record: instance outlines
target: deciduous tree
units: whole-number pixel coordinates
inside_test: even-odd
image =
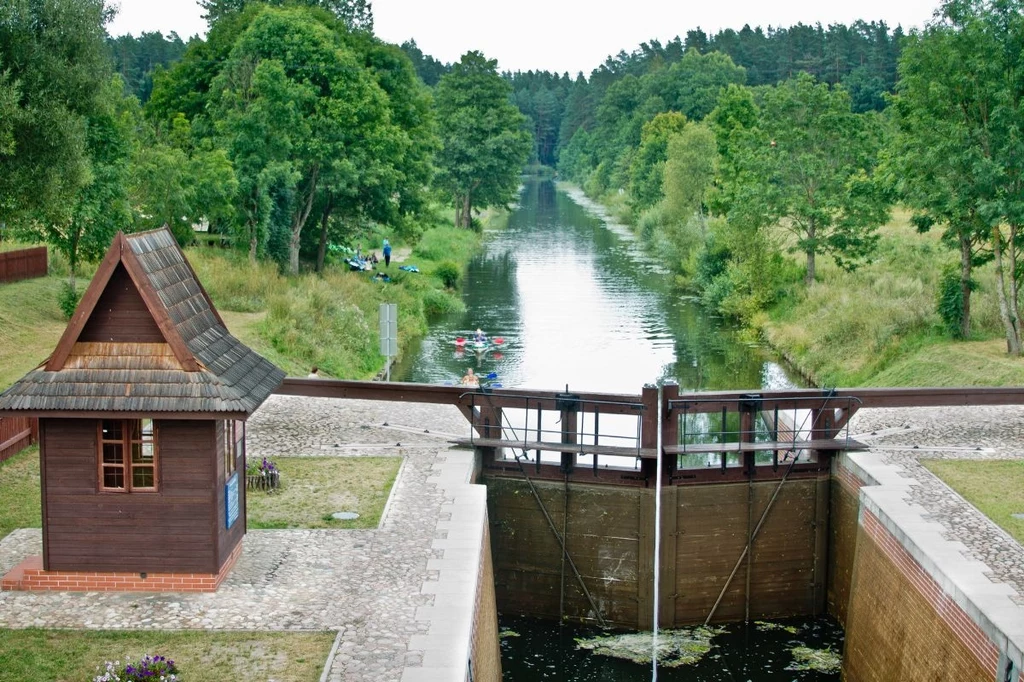
[[[523,127],[525,118],[510,101],[511,87],[497,74],[496,61],[487,59],[480,52],[470,51],[439,82],[435,92],[435,103],[441,138],[441,149],[437,156],[437,185],[451,197],[455,205],[457,226],[470,228],[472,209],[508,204],[514,197],[520,172],[529,155],[531,144],[530,135]]]

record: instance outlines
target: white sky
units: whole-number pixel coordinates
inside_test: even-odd
[[[857,19],[886,21],[889,26],[920,27],[929,20],[941,0],[791,0],[775,3],[764,0],[635,0],[613,3],[606,0],[519,0],[497,2],[493,0],[372,0],[376,35],[389,42],[400,43],[413,37],[422,51],[444,62],[457,61],[467,50],[480,50],[490,59],[497,59],[500,71],[546,70],[574,74],[581,70],[587,75],[610,55],[632,50],[652,38],[664,42],[698,26],[710,34],[721,28],[787,26],[801,22],[808,24],[851,23]],[[120,0],[120,13],[107,29],[113,35],[148,31],[177,32],[183,39],[206,30],[196,0]]]

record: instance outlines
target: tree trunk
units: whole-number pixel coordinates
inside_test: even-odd
[[[960,239],[961,265],[961,288],[962,304],[960,326],[961,337],[965,339],[969,338],[970,332],[970,306],[971,284],[972,265],[971,250],[971,241],[969,237],[965,235],[961,235]]]
[[[815,281],[816,271],[816,249],[814,245],[814,241],[816,234],[816,227],[812,221],[808,227],[807,233],[808,241],[811,245],[805,250],[806,258],[806,266],[805,285],[809,287],[813,285]]]
[[[1019,237],[1019,226],[1010,223],[1008,236],[1009,268],[1010,275],[1009,280],[1010,287],[1009,312],[1011,321],[1016,331],[1018,340],[1021,338],[1020,327],[1019,289],[1018,284],[1018,260],[1017,241]]]
[[[327,240],[328,224],[330,215],[333,209],[333,195],[329,193],[321,220],[321,230],[317,256],[316,269],[316,273],[322,273],[324,266]]]
[[[257,232],[255,228],[250,229],[249,252],[248,256],[250,263],[254,265],[256,264],[257,250],[258,245]]]
[[[291,229],[291,237],[289,243],[289,273],[296,276],[299,271],[299,252],[301,240],[301,232],[312,209],[316,191],[319,167],[315,164],[312,169],[307,190],[307,194],[302,204],[298,208],[293,218]]]
[[[469,230],[472,226],[471,217],[471,192],[467,191],[463,198],[462,217],[463,227]]]
[[[461,215],[462,197],[457,196],[455,202],[454,213],[455,211],[454,224],[456,228],[461,227],[462,220]]]
[[[1011,318],[1010,308],[1007,297],[1007,292],[1005,272],[1003,261],[1002,237],[999,227],[995,226],[992,231],[992,243],[995,262],[996,285],[1000,317],[1003,323],[1007,342],[1007,352],[1014,356],[1021,356],[1021,346],[1019,330],[1014,324],[1015,320]]]

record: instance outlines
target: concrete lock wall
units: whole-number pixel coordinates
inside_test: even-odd
[[[846,629],[843,674],[845,682],[881,682],[896,679],[907,682],[1004,682],[1008,662],[1021,671],[1021,635],[1024,628],[1015,610],[1000,603],[1009,587],[992,583],[983,574],[984,567],[963,557],[960,547],[944,538],[941,526],[925,519],[904,500],[910,483],[866,454],[845,454],[834,462],[832,521],[833,550],[830,557],[829,607]],[[1010,679],[1024,681],[1024,674],[1015,671]]]
[[[749,618],[775,618],[823,613],[825,606],[829,481],[827,473],[789,480],[779,490],[778,481],[674,486],[662,490],[661,546],[662,550],[659,622],[665,628],[704,622],[727,582],[731,572],[738,567],[712,618],[717,622],[743,620],[749,609]],[[654,489],[534,481],[537,498],[523,479],[486,477],[498,610],[505,613],[596,622],[595,606],[607,623],[649,630],[653,620]],[[742,555],[749,536],[777,489],[778,494],[747,559]],[[568,560],[564,561],[555,531],[564,536]],[[537,499],[545,506],[550,524]]]

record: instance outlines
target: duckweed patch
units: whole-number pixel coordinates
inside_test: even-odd
[[[815,649],[803,646],[798,646],[790,649],[795,661],[785,669],[795,671],[806,671],[811,670],[828,674],[834,674],[840,672],[842,661],[841,655],[829,648],[823,649]]]
[[[783,624],[766,621],[755,621],[755,625],[758,631],[764,632],[777,631],[783,631],[792,634],[796,634],[800,632],[801,628],[797,626]]]
[[[715,636],[726,632],[726,628],[696,627],[662,631],[658,633],[657,656],[660,667],[673,668],[695,664],[704,658],[714,646],[711,641]],[[598,655],[623,659],[639,664],[648,664],[652,662],[653,641],[651,633],[623,633],[619,634],[575,639],[577,648],[590,651]]]

